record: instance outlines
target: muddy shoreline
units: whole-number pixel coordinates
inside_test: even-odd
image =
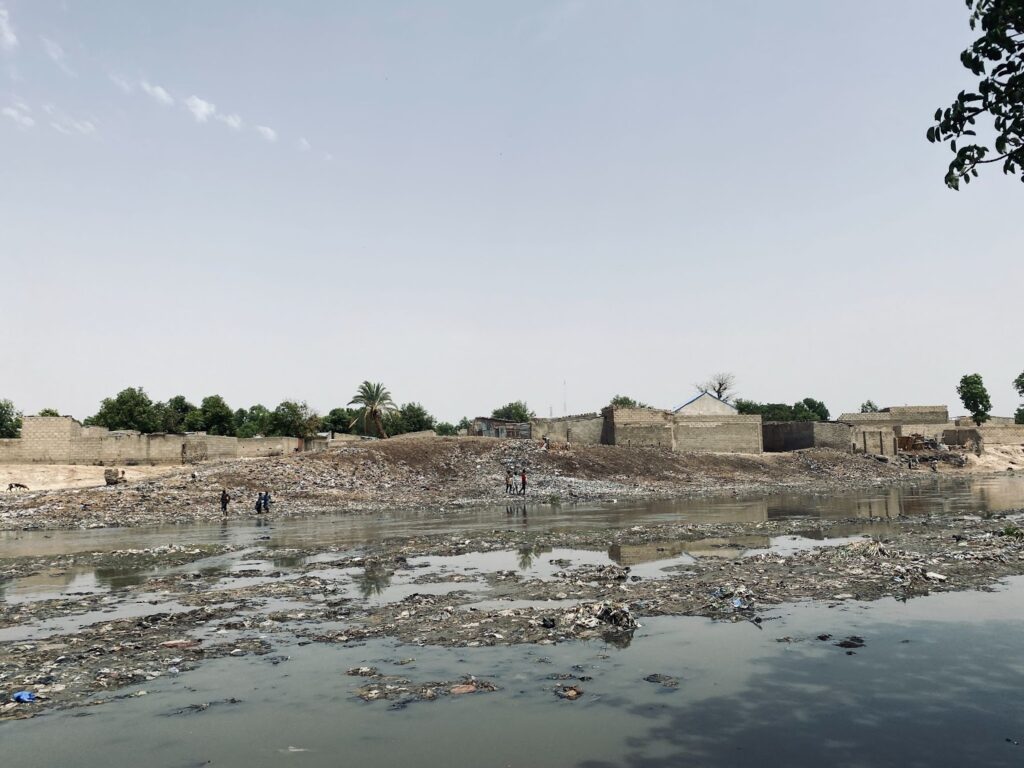
[[[584,445],[569,451],[547,451],[531,441],[476,438],[426,438],[374,443],[322,453],[168,468],[167,474],[114,486],[0,494],[0,531],[104,528],[183,524],[224,519],[218,502],[222,488],[231,496],[227,519],[255,517],[254,504],[258,491],[272,491],[274,515],[279,518],[342,513],[374,513],[412,509],[440,512],[492,505],[535,503],[626,502],[733,495],[739,497],[798,492],[829,493],[852,489],[899,485],[936,475],[929,464],[911,468],[897,462],[826,450],[761,455],[679,454],[663,449]],[[524,497],[504,494],[504,474],[508,467],[528,468],[528,489]]]

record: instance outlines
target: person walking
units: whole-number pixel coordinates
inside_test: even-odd
[[[257,514],[261,513],[263,509],[264,500],[264,496],[263,492],[259,492],[258,497],[255,504],[255,510]]]
[[[223,516],[227,516],[228,506],[230,501],[230,497],[226,490],[227,489],[223,489],[220,498],[220,502]]]
[[[505,494],[513,494],[513,471],[511,468],[507,468],[506,472],[505,481]]]
[[[271,495],[269,491],[265,491],[263,494],[263,499],[262,508],[263,512],[269,514],[270,508],[271,499]]]
[[[527,487],[527,474],[526,469],[527,468],[523,467],[520,474],[521,486],[519,492],[520,495],[525,495]]]

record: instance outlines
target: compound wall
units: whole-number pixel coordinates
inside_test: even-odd
[[[685,415],[654,409],[609,407],[602,412],[605,420],[605,441],[619,446],[658,446],[681,452],[762,453],[762,425],[760,415]]]
[[[762,425],[765,452],[780,452],[814,448],[828,448],[848,452],[853,448],[854,429],[852,425],[835,422],[819,422],[804,421],[800,422],[767,422]]]
[[[604,418],[598,414],[592,413],[556,418],[536,418],[531,421],[531,433],[534,438],[548,437],[553,441],[580,444],[601,444],[604,425]]]
[[[302,448],[302,441],[296,438],[284,437],[243,439],[199,433],[185,435],[167,434],[142,434],[130,431],[110,431],[101,427],[84,427],[69,417],[31,417],[24,417],[21,438],[0,440],[0,463],[81,464],[98,465],[181,464],[220,459],[282,455]]]

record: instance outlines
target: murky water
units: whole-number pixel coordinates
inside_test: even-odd
[[[152,768],[209,765],[238,766],[554,766],[814,766],[1019,766],[1023,761],[1024,715],[1024,664],[1019,651],[1024,632],[1024,580],[1014,579],[998,593],[940,594],[902,604],[892,601],[829,608],[817,603],[784,606],[765,615],[764,628],[687,618],[650,619],[626,647],[589,643],[461,649],[420,648],[379,641],[356,647],[280,644],[287,661],[275,665],[260,657],[219,660],[183,677],[156,680],[121,692],[148,695],[0,726],[5,763],[94,767],[138,766],[141,754]],[[344,670],[363,663],[414,681],[454,680],[470,674],[496,682],[501,690],[411,704],[396,711],[386,702],[363,702],[352,694],[362,680],[345,675]],[[582,676],[583,698],[573,702],[556,698],[552,675]],[[867,644],[852,655],[816,635],[862,636]],[[654,672],[677,678],[679,687],[670,689],[643,679]],[[188,707],[235,698],[197,712]]]
[[[756,522],[786,518],[826,519],[891,518],[929,514],[975,514],[1019,508],[1024,504],[1024,475],[1002,475],[974,479],[930,477],[913,486],[854,490],[831,494],[778,494],[754,498],[716,498],[594,504],[521,504],[465,510],[397,512],[288,519],[234,520],[225,524],[195,524],[143,528],[72,531],[0,531],[0,557],[27,555],[52,555],[94,551],[212,543],[302,548],[313,544],[355,547],[392,537],[482,531],[515,526],[535,531],[568,529],[581,530],[624,527],[629,525],[683,522],[699,523]]]
[[[100,706],[50,713],[31,720],[0,723],[0,754],[13,765],[137,766],[142,755],[152,768],[210,765],[237,766],[552,766],[660,768],[671,766],[901,766],[1024,765],[1024,659],[1024,577],[989,593],[938,594],[905,602],[784,605],[762,614],[762,627],[679,617],[648,619],[629,641],[445,649],[378,641],[346,646],[306,644],[286,632],[273,634],[274,654],[208,661],[195,671],[122,689]],[[495,599],[482,575],[504,570],[544,581],[565,567],[629,565],[633,574],[654,580],[697,559],[842,544],[862,533],[858,522],[830,529],[831,540],[814,533],[814,518],[840,519],[879,518],[928,514],[976,514],[1024,507],[1024,478],[1000,477],[967,482],[938,478],[914,488],[884,489],[831,496],[776,496],[755,500],[722,499],[631,505],[497,508],[467,512],[330,517],[132,530],[0,534],[0,556],[65,553],[220,541],[252,547],[182,566],[219,577],[223,588],[297,576],[301,570],[337,579],[342,595],[378,604],[413,594],[465,590],[467,611],[529,603]],[[611,547],[606,551],[535,549],[410,559],[408,569],[340,568],[337,552],[305,557],[288,548],[330,544],[353,551],[383,538],[525,526],[530,529],[593,528],[682,521],[762,520],[798,516],[808,519],[806,536],[754,536]],[[9,583],[0,598],[12,603],[79,595],[102,601],[88,613],[0,630],[0,640],[22,640],[70,632],[86,623],[182,607],[165,601],[155,610],[143,592],[121,600],[117,593],[145,582],[152,571],[73,568],[58,574],[41,574]],[[407,704],[361,701],[354,690],[365,681],[344,671],[364,664],[415,682],[456,681],[468,674],[495,682],[500,690]],[[577,702],[555,697],[556,676],[569,675],[585,692]],[[867,642],[850,655],[832,642],[851,634]],[[303,611],[306,604],[271,600],[262,610]],[[643,680],[654,672],[677,679],[674,689]]]

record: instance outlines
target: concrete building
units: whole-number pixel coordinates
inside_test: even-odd
[[[675,409],[673,413],[683,416],[735,415],[739,414],[735,407],[707,392],[703,392]]]
[[[83,464],[92,465],[185,464],[214,459],[274,456],[303,450],[303,440],[291,437],[269,437],[244,439],[195,433],[183,434],[143,434],[133,431],[110,431],[103,427],[85,427],[73,418],[65,416],[50,417],[26,416],[23,421],[20,439],[0,439],[0,463],[15,464]]]
[[[765,452],[781,452],[815,448],[825,448],[850,452],[858,452],[890,456],[897,453],[897,436],[892,427],[884,424],[855,425],[842,422],[824,422],[798,421],[794,422],[765,422],[762,427]]]

